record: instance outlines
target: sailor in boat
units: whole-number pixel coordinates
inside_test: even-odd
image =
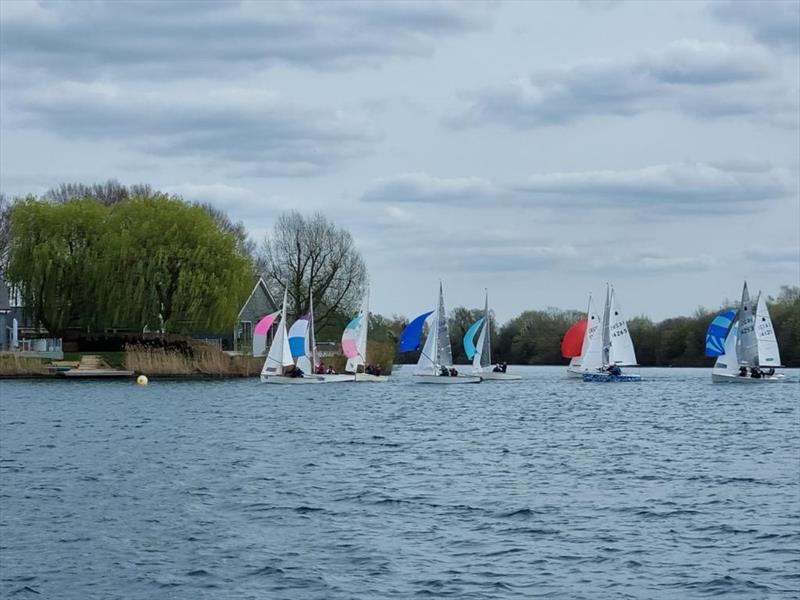
[[[316,374],[321,375],[323,375],[327,373],[325,364],[321,361],[319,365],[317,366],[316,370]]]
[[[754,378],[758,379],[762,377],[762,374],[759,368],[755,367],[753,367],[750,372],[751,374],[751,378]]]
[[[457,377],[458,376],[458,372],[454,367],[449,369],[449,375],[453,377]]]
[[[326,370],[325,369],[325,374],[329,374],[329,375],[333,374],[337,374],[336,373],[335,369],[331,366],[328,366]]]
[[[450,376],[450,372],[447,368],[446,366],[442,365],[440,368],[439,375],[442,376]]]
[[[607,371],[610,375],[614,376],[618,376],[622,375],[622,371],[620,367],[618,365],[614,364],[607,367]]]
[[[742,377],[746,377],[747,375],[747,368],[743,366],[739,368],[739,376]]]
[[[293,378],[304,378],[304,373],[301,368],[296,366],[292,366],[286,373],[287,376]]]
[[[499,373],[503,372],[502,367],[500,363],[499,363],[494,366],[493,371],[495,373]]]

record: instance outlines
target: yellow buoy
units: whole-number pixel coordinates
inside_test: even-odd
[[[144,375],[139,375],[136,380],[137,384],[142,385],[147,385],[148,383],[148,378]]]

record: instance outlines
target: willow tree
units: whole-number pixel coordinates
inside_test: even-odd
[[[61,331],[67,327],[96,328],[104,319],[103,312],[105,277],[97,268],[104,250],[102,246],[107,208],[92,200],[77,201],[67,204],[51,204],[29,197],[16,203],[11,210],[10,225],[12,236],[7,273],[8,280],[18,285],[26,309],[50,331]]]
[[[259,263],[266,277],[266,281],[274,297],[282,298],[284,289],[288,292],[291,313],[296,316],[307,313],[309,309],[309,296],[313,292],[316,321],[322,325],[335,313],[354,313],[360,303],[367,280],[366,266],[349,232],[336,226],[319,213],[306,217],[295,211],[281,215],[275,225],[271,234],[266,236],[260,249]]]
[[[107,205],[97,199],[73,200],[63,203],[42,201],[32,197],[14,204],[11,215],[12,240],[7,274],[10,281],[19,287],[25,305],[33,317],[54,333],[75,327],[91,330],[113,327],[162,329],[170,331],[203,330],[225,330],[233,327],[240,306],[253,284],[254,266],[232,233],[222,230],[204,208],[159,194],[144,195]]]
[[[172,331],[199,329],[223,330],[233,326],[242,301],[252,287],[254,269],[251,261],[242,250],[235,235],[219,229],[215,221],[203,207],[187,204],[179,199],[157,194],[133,199],[116,205],[112,210],[107,241],[108,254],[104,257],[105,270],[113,274],[114,281],[110,297],[116,321]]]

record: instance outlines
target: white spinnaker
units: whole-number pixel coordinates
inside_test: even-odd
[[[726,337],[724,345],[724,353],[718,356],[714,366],[713,371],[732,374],[737,374],[739,369],[736,353],[739,321],[737,319],[732,325]]]
[[[755,312],[755,307],[750,298],[746,282],[745,281],[743,289],[740,309],[738,314],[739,318],[739,328],[737,340],[736,353],[739,365],[753,367],[759,365],[759,353],[758,340],[755,325],[756,321]]]
[[[776,367],[781,365],[778,343],[764,297],[759,292],[755,320],[755,327],[757,340],[758,354],[758,364],[761,366],[772,367]]]
[[[273,340],[261,371],[261,375],[281,375],[284,366],[290,366],[294,364],[291,354],[286,327],[287,301],[287,293],[285,291],[280,321],[277,327]]]
[[[635,366],[637,362],[634,348],[627,324],[619,305],[615,291],[612,286],[611,291],[611,304],[609,314],[609,322],[608,327],[611,345],[610,356],[610,363],[622,366]]]

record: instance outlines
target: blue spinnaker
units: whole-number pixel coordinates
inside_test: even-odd
[[[429,311],[418,316],[408,324],[401,334],[400,339],[399,351],[403,352],[418,351],[420,346],[422,331],[425,321],[434,311]]]
[[[730,310],[721,314],[714,318],[707,331],[705,351],[706,356],[711,357],[716,357],[725,353],[724,349],[726,336],[731,325],[736,315],[736,310]]]
[[[469,360],[471,360],[475,354],[476,350],[474,343],[474,339],[480,327],[483,323],[485,318],[481,318],[470,327],[463,338],[463,343],[466,355]]]

